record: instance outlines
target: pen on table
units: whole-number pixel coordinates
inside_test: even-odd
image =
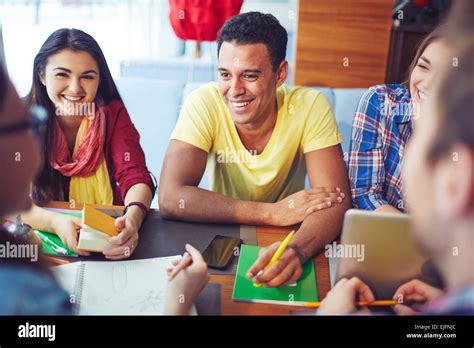
[[[280,257],[286,249],[290,242],[295,232],[293,229],[286,237],[280,245],[268,264],[264,269],[265,270],[271,267]],[[259,276],[263,273],[263,270],[261,270],[255,275],[254,279],[255,278]],[[257,283],[252,284],[257,287],[262,285],[263,284]]]
[[[189,253],[186,252],[180,262],[172,271],[169,276],[169,281],[173,280],[179,272],[186,268],[192,263],[192,259]]]
[[[370,303],[366,301],[360,301],[356,302],[356,306],[360,307],[381,306],[390,306],[398,304],[399,303],[395,300],[377,300],[379,301],[374,301]],[[319,308],[321,303],[322,302],[308,302],[304,304],[306,307]]]

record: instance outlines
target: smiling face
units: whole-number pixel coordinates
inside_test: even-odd
[[[230,112],[231,117],[236,124],[250,127],[261,125],[265,120],[276,112],[276,89],[281,86],[286,78],[287,72],[287,61],[282,62],[276,72],[273,71],[270,56],[266,45],[261,43],[255,44],[240,44],[224,42],[220,48],[219,57],[219,89]]]
[[[418,60],[411,74],[409,83],[410,85],[410,93],[414,102],[419,103],[430,94],[430,88],[436,75],[443,66],[450,63],[451,61],[450,51],[448,47],[442,39],[436,39],[427,46]]]
[[[70,49],[64,49],[49,57],[46,65],[44,74],[41,79],[46,88],[48,96],[58,110],[57,111],[62,115],[68,114],[67,110],[71,110],[77,103],[92,103],[96,96],[99,84],[99,69],[97,63],[89,53],[84,51],[80,51],[76,52]]]
[[[454,249],[463,249],[458,255],[470,253],[472,248],[469,244],[473,241],[472,234],[474,203],[474,151],[472,113],[474,106],[474,64],[472,59],[474,52],[474,45],[471,51],[467,50],[458,56],[463,65],[455,66],[446,64],[439,70],[440,75],[430,86],[430,96],[421,105],[420,112],[421,116],[417,122],[417,131],[413,133],[407,147],[402,171],[405,194],[414,229],[414,235],[420,247],[434,258],[438,258],[441,266],[447,260],[452,258]]]

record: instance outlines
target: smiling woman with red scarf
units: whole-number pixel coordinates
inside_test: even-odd
[[[43,149],[43,166],[32,187],[32,199],[37,200],[60,200],[72,203],[109,204],[127,205],[127,210],[124,216],[116,219],[116,226],[120,234],[108,240],[117,247],[103,252],[108,259],[121,259],[129,257],[137,247],[139,229],[149,208],[155,189],[145,163],[145,157],[139,143],[139,134],[132,123],[115,85],[100,47],[91,36],[77,29],[60,29],[51,34],[41,48],[34,61],[33,84],[26,101],[30,105],[39,105],[45,108],[49,114]],[[79,219],[43,209],[33,204],[32,209],[22,214],[23,220],[34,228],[56,233],[69,248],[82,255],[89,255],[86,251],[77,250],[77,238],[81,223]]]

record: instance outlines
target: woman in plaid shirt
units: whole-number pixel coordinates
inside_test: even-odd
[[[404,84],[393,84],[372,86],[362,97],[357,108],[352,128],[352,135],[348,159],[352,198],[354,207],[360,209],[384,212],[404,212],[406,207],[403,193],[402,180],[402,164],[406,145],[411,136],[419,111],[420,103],[429,93],[429,88],[441,65],[453,59],[450,54],[450,50],[439,29],[435,29],[420,44],[410,67],[408,81]]]

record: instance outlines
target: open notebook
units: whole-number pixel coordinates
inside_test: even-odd
[[[76,262],[51,268],[57,280],[70,295],[73,303],[75,314],[84,315],[158,315],[163,313],[165,304],[165,297],[168,280],[166,269],[172,267],[172,261],[181,256],[171,256],[158,258],[122,261],[94,261]],[[189,314],[196,315],[197,313],[194,304]]]

